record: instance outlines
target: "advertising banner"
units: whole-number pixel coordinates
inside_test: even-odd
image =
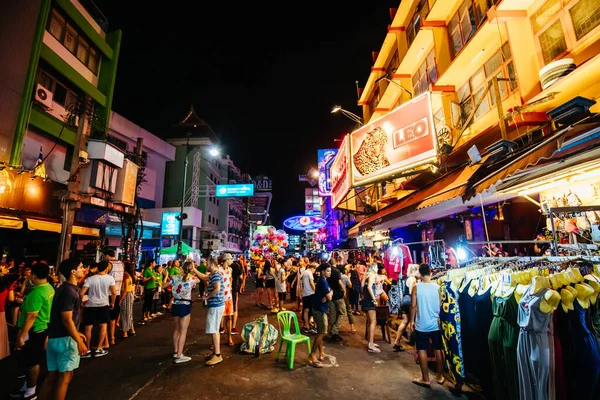
[[[332,208],[336,208],[345,197],[349,191],[351,182],[350,175],[349,150],[349,135],[346,135],[343,140],[338,152],[330,167],[330,182],[332,201]]]
[[[254,196],[254,184],[230,184],[222,185],[216,184],[216,197],[239,197]]]
[[[319,178],[318,180],[319,196],[331,196],[331,191],[330,168],[333,162],[338,151],[338,149],[318,149],[318,166]]]
[[[390,177],[412,168],[425,164],[434,160],[437,154],[436,138],[431,106],[430,93],[426,92],[399,107],[387,114],[371,122],[352,133],[350,141],[352,172],[352,187],[360,186]]]
[[[162,215],[161,231],[161,235],[165,236],[168,235],[179,235],[179,231],[181,222],[177,217],[179,216],[180,212],[163,212]]]

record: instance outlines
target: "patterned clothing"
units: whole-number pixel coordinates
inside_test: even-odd
[[[445,350],[447,355],[446,359],[451,376],[459,383],[464,380],[464,373],[461,334],[461,319],[458,304],[458,294],[451,286],[451,282],[444,282],[440,285],[441,299],[440,319],[442,330],[442,337]]]
[[[232,277],[231,270],[230,268],[226,268],[221,271],[223,278],[223,291],[224,289],[223,295],[224,301],[232,300]]]
[[[122,331],[126,332],[134,328],[133,313],[134,297],[134,293],[130,291],[130,292],[125,293],[121,307],[120,311],[121,321],[120,323]]]
[[[191,303],[191,297],[192,291],[195,287],[197,283],[197,279],[192,275],[188,280],[184,280],[184,277],[181,275],[175,275],[172,279],[171,284],[173,296],[173,304],[184,304],[186,305]]]
[[[207,302],[208,308],[224,307],[224,286],[223,277],[221,271],[216,271],[210,275],[208,287],[207,291],[209,294],[213,292],[215,286],[218,282],[220,285],[220,290],[215,296],[208,298]]]
[[[402,280],[393,281],[390,287],[388,294],[388,307],[391,314],[396,315],[400,313],[400,306],[401,300],[403,296],[402,289]]]

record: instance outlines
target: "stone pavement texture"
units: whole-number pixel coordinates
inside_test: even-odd
[[[204,332],[206,310],[198,301],[193,307],[185,354],[192,357],[192,362],[177,365],[172,362],[172,319],[168,314],[145,325],[136,325],[137,336],[118,340],[116,345],[111,347],[107,356],[96,359],[81,360],[81,366],[76,372],[67,397],[69,400],[90,399],[230,399],[362,399],[458,399],[449,392],[449,384],[441,386],[434,383],[429,390],[410,383],[420,373],[414,361],[414,352],[394,353],[391,346],[381,339],[381,330],[376,331],[376,338],[383,352],[377,354],[366,353],[366,342],[363,338],[365,317],[356,317],[357,333],[352,335],[346,323],[342,330],[343,344],[325,342],[325,351],[328,356],[323,369],[317,369],[307,365],[306,345],[297,345],[294,369],[289,371],[285,358],[276,363],[276,352],[258,357],[238,353],[241,336],[235,335],[236,348],[222,347],[223,363],[213,367],[204,366],[204,357],[209,354],[210,339]],[[266,310],[254,307],[253,292],[240,296],[240,312],[239,329]],[[275,314],[269,314],[269,322],[277,327]],[[481,398],[473,393],[466,393],[461,398]]]

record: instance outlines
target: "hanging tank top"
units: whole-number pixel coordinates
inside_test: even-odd
[[[525,293],[519,302],[518,315],[518,323],[522,330],[538,332],[544,332],[548,331],[552,313],[545,313],[540,309],[541,303],[545,294],[548,290],[547,288],[543,288],[536,293],[532,293],[532,287],[530,286]]]

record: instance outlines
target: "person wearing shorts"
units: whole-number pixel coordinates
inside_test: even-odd
[[[175,324],[174,329],[173,340],[174,350],[173,354],[174,362],[178,364],[191,361],[191,357],[187,356],[183,354],[188,330],[191,318],[191,308],[192,304],[191,299],[192,293],[198,281],[197,277],[201,279],[206,276],[198,271],[194,268],[194,261],[186,261],[181,268],[177,268],[177,273],[173,276],[168,284],[172,288],[173,298],[173,302],[171,306],[171,313]]]
[[[87,278],[81,290],[81,296],[88,295],[88,300],[85,306],[85,310],[83,320],[85,328],[86,342],[90,348],[91,346],[92,329],[94,324],[99,325],[98,346],[94,353],[94,357],[101,357],[109,354],[104,348],[105,340],[107,333],[107,325],[110,321],[110,310],[114,308],[116,297],[116,285],[114,277],[107,274],[109,266],[109,261],[103,260],[98,265],[98,272],[97,274]],[[86,354],[80,357],[89,359],[92,355],[90,349]]]
[[[316,266],[313,262],[307,265],[307,266],[301,277],[302,294],[303,314],[303,318],[305,333],[317,333],[317,331],[310,328],[310,324],[309,322],[312,311],[313,299],[315,291],[314,274]]]
[[[414,285],[411,292],[410,329],[416,333],[416,343],[422,376],[413,380],[416,385],[426,387],[430,387],[427,352],[430,342],[435,352],[436,362],[436,381],[441,384],[444,382],[443,371],[443,359],[440,326],[439,328],[440,299],[439,286],[435,283],[431,281],[431,270],[429,264],[419,264],[419,274],[421,278],[421,282]]]
[[[313,316],[317,329],[317,335],[310,355],[309,356],[309,365],[318,368],[322,367],[321,361],[323,361],[325,357],[323,343],[323,339],[328,330],[327,312],[329,307],[329,303],[333,296],[333,292],[328,283],[327,280],[331,275],[331,266],[328,264],[321,264],[319,267],[320,276],[315,289],[314,300],[312,305],[313,311]]]
[[[225,309],[223,276],[215,260],[211,259],[208,264],[209,280],[207,293],[203,298],[207,303],[208,309],[206,319],[206,334],[212,335],[213,349],[213,353],[210,359],[205,364],[209,366],[215,365],[223,361],[220,350],[220,328],[221,322]]]
[[[47,280],[50,269],[46,263],[36,263],[31,269],[33,287],[31,291],[24,299],[17,324],[19,330],[15,343],[17,363],[20,368],[25,371],[26,380],[20,390],[10,396],[25,399],[36,399],[36,384],[39,374],[39,365],[44,353],[44,348],[54,294],[54,290]],[[33,324],[25,323],[33,317]]]
[[[86,355],[87,347],[85,343],[86,337],[77,331],[80,322],[81,300],[77,284],[78,280],[83,278],[85,271],[80,259],[70,258],[60,262],[59,271],[66,281],[56,290],[51,310],[50,321],[48,327],[48,340],[46,350],[46,357],[48,373],[40,391],[40,398],[47,399],[63,400],[66,396],[67,391],[75,369],[79,367],[81,353]]]

